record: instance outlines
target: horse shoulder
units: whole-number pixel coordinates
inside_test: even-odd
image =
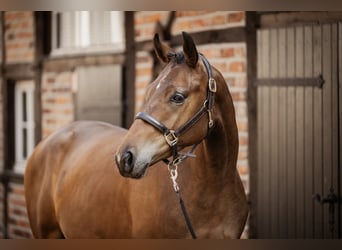
[[[75,178],[79,174],[77,169],[78,163],[85,157],[82,153],[87,147],[93,149],[97,146],[98,151],[107,149],[113,145],[99,145],[97,141],[106,137],[113,138],[120,138],[124,135],[125,130],[113,126],[102,122],[73,122],[50,135],[40,142],[35,149],[28,161],[25,176],[25,188],[28,211],[31,225],[35,237],[47,237],[55,235],[61,235],[60,222],[57,218],[63,201],[63,197],[67,196],[69,184],[75,181],[79,184]],[[96,159],[96,153],[92,154]]]

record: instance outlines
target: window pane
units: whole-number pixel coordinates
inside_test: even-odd
[[[85,47],[90,45],[90,39],[89,41],[90,36],[89,33],[90,29],[89,20],[89,12],[87,11],[78,11],[74,14],[76,14],[75,19],[75,43],[76,47]]]
[[[75,29],[75,12],[63,12],[62,14],[61,12],[60,32],[61,43],[61,47],[66,48],[75,46],[75,34],[76,36]]]
[[[111,33],[111,42],[114,44],[119,44],[124,42],[123,38],[124,34],[123,25],[123,16],[122,12],[118,11],[112,11],[111,14],[111,25],[110,29]]]
[[[22,112],[23,116],[22,118],[25,123],[27,120],[27,96],[26,92],[22,92]]]
[[[23,143],[22,141],[23,145],[23,156],[22,154],[23,159],[26,159],[27,157],[27,129],[25,128],[24,127],[22,131],[23,133]]]

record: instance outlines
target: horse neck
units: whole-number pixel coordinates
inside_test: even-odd
[[[236,166],[238,150],[238,134],[235,116],[235,112],[231,96],[224,80],[220,74],[216,74],[217,85],[217,90],[215,98],[216,99],[214,109],[215,125],[209,133],[207,138],[203,141],[197,154],[198,155],[197,164],[200,164],[201,168],[194,166],[194,171],[196,171],[199,180],[203,180],[203,182],[213,182],[219,184],[220,180],[228,182],[234,181],[236,177]]]

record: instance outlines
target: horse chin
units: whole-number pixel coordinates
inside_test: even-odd
[[[140,179],[144,177],[146,175],[147,169],[149,166],[149,164],[145,164],[141,167],[134,167],[132,173],[131,172],[130,177],[136,179]]]

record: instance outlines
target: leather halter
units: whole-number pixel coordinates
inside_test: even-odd
[[[145,112],[140,112],[136,115],[135,119],[140,119],[153,126],[163,134],[165,139],[168,144],[172,149],[173,153],[173,163],[178,163],[186,158],[179,158],[178,152],[177,148],[178,138],[197,123],[206,112],[208,113],[209,122],[208,123],[208,132],[213,126],[212,112],[215,100],[216,85],[216,81],[212,76],[212,70],[210,65],[207,59],[203,55],[199,53],[199,55],[207,71],[208,77],[208,86],[207,97],[202,106],[200,110],[188,121],[176,130],[168,129],[164,124]],[[190,154],[197,145],[197,144],[190,150]],[[169,164],[169,160],[163,159],[168,164]]]

